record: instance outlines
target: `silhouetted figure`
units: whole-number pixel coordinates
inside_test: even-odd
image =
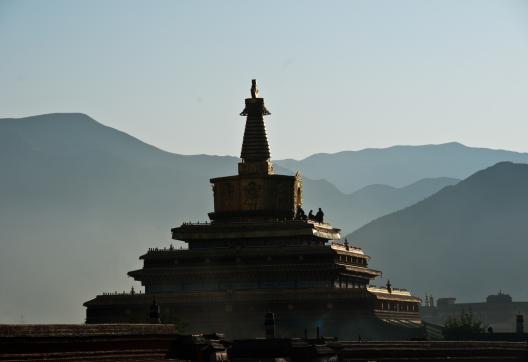
[[[487,330],[489,334],[495,333],[494,332],[494,331],[492,327],[493,326],[489,326]]]
[[[392,293],[392,286],[390,282],[390,280],[388,280],[386,286],[388,292],[391,293]]]
[[[362,340],[361,336],[362,335],[358,334],[358,342],[361,342]]]
[[[307,220],[307,217],[304,211],[300,206],[297,211],[296,219],[299,220],[303,220],[303,221]]]
[[[315,218],[314,213],[313,215],[313,210],[310,210],[308,215],[308,219],[310,220],[314,220]]]
[[[161,323],[160,316],[160,307],[157,303],[154,297],[153,300],[153,301],[150,307],[150,311],[149,315],[150,323],[155,324],[159,324]]]
[[[315,216],[315,220],[320,223],[322,223],[324,219],[324,214],[322,210],[320,209],[322,208],[318,208],[318,211]]]
[[[345,245],[346,250],[349,250],[349,244],[347,240],[347,238],[345,238],[344,247]]]

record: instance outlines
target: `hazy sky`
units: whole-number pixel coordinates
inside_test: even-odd
[[[0,0],[0,117],[15,117],[55,112],[82,112],[107,125],[120,129],[161,148],[178,153],[239,154],[244,121],[238,114],[243,108],[243,98],[249,96],[250,79],[256,78],[271,114],[267,122],[273,158],[300,158],[316,152],[326,152],[403,144],[419,144],[458,141],[469,145],[528,151],[528,1],[446,1],[257,1],[19,1]]]

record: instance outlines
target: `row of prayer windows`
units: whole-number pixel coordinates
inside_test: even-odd
[[[418,310],[418,305],[415,303],[404,302],[386,301],[379,301],[378,304],[378,308],[382,310],[390,311],[411,312],[417,312]]]
[[[357,257],[348,255],[340,254],[337,256],[337,260],[340,262],[354,264],[358,265],[367,266],[367,260],[364,258]]]

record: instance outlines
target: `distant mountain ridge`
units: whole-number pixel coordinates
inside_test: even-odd
[[[327,217],[332,224],[343,229],[345,233],[356,229],[368,222],[378,217],[411,205],[425,198],[447,186],[456,184],[459,180],[451,178],[433,178],[420,180],[410,185],[399,188],[383,185],[369,185],[351,194],[343,194],[333,185],[325,180],[307,180],[304,185],[307,213],[312,205],[320,205],[327,213]]]
[[[0,167],[3,171],[0,184],[0,288],[10,292],[0,299],[0,323],[17,322],[20,315],[28,322],[81,322],[83,317],[82,302],[103,291],[111,291],[117,286],[126,290],[134,283],[125,273],[140,266],[139,256],[150,247],[166,246],[171,243],[169,229],[185,221],[204,221],[213,206],[209,178],[236,173],[238,158],[202,155],[186,156],[162,151],[120,131],[107,127],[82,114],[49,114],[19,119],[0,119]],[[401,191],[388,187],[385,193],[364,190],[356,195],[344,195],[327,181],[316,181],[304,177],[305,209],[323,207],[328,219],[345,230],[353,230],[374,218],[418,201],[452,181],[425,182],[428,186],[413,192],[413,187]],[[370,208],[363,207],[371,196],[375,200]],[[276,166],[277,173],[291,172]]]
[[[292,170],[301,170],[305,176],[314,179],[325,179],[333,184],[344,193],[351,193],[371,184],[383,184],[395,187],[403,187],[423,178],[451,177],[449,178],[463,179],[477,171],[503,161],[528,163],[528,154],[509,151],[467,147],[457,142],[445,143],[447,144],[414,146],[397,146],[381,149],[370,148],[358,151],[347,151],[331,154],[316,154],[299,161],[290,159],[276,161],[280,166]]]
[[[179,155],[160,150],[120,131],[105,126],[83,114],[48,114],[18,119],[0,119],[0,167],[3,171],[0,183],[0,288],[10,292],[0,300],[0,323],[16,322],[20,313],[29,322],[81,322],[83,313],[82,302],[103,291],[111,291],[117,286],[126,290],[134,283],[125,273],[140,266],[139,256],[149,247],[167,246],[171,242],[169,229],[185,221],[204,221],[212,206],[212,195],[209,178],[236,173],[238,158],[229,156]],[[411,205],[458,181],[451,178],[416,179],[400,189],[385,185],[370,185],[351,194],[344,194],[328,181],[311,179],[307,174],[304,178],[305,211],[322,207],[328,220],[347,233],[378,217]],[[278,173],[295,172],[281,168],[279,161],[275,168]],[[331,172],[339,173],[345,168],[339,167]],[[381,184],[387,180],[379,177]],[[377,258],[367,247],[367,252]]]
[[[432,293],[437,297],[453,296],[463,300],[481,300],[487,295],[502,290],[512,294],[516,300],[528,299],[528,289],[521,286],[519,278],[526,267],[528,224],[528,165],[502,162],[476,173],[454,186],[446,187],[428,198],[409,207],[379,218],[358,229],[349,236],[351,242],[362,245],[370,255],[377,255],[372,264],[376,266],[383,266],[385,277],[398,284],[412,286],[419,294]]]

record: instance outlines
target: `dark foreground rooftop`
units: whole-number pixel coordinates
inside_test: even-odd
[[[174,326],[161,324],[106,325],[0,325],[0,360],[19,361],[39,360],[72,361],[145,361],[167,360],[186,361],[331,361],[519,361],[528,361],[528,342],[488,341],[409,341],[387,342],[359,341],[340,341],[334,338],[306,339],[254,339],[226,341],[219,334],[185,336],[178,333]]]
[[[0,325],[0,338],[29,337],[35,338],[38,337],[80,337],[127,336],[131,335],[135,336],[154,335],[172,335],[177,334],[177,330],[173,325],[167,324],[95,324],[91,325],[87,324],[34,324],[12,325]]]
[[[17,361],[47,360],[56,361],[149,361],[165,359],[170,343],[178,336],[176,328],[172,325],[138,324],[95,324],[93,325],[0,325],[0,360]]]

